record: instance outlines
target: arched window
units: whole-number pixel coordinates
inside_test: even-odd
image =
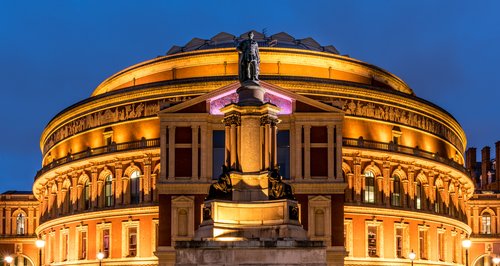
[[[84,204],[84,209],[87,210],[90,208],[90,199],[91,201],[90,194],[90,183],[88,179],[85,183],[84,188],[82,194],[83,194]]]
[[[422,197],[424,193],[422,193],[423,188],[420,180],[417,180],[416,186],[415,201],[415,205],[416,209],[422,209]]]
[[[365,174],[365,183],[364,198],[364,202],[367,203],[375,203],[375,178],[374,173],[370,171],[366,171]]]
[[[132,173],[130,177],[130,190],[131,202],[132,204],[136,204],[139,203],[140,195],[140,188],[139,184],[140,180],[140,174],[137,170],[133,172]]]
[[[391,202],[392,206],[401,206],[401,182],[399,176],[395,175],[393,178],[393,191],[391,195]]]
[[[17,224],[16,230],[16,234],[19,235],[24,235],[25,233],[25,222],[26,218],[24,214],[22,213],[21,213],[17,216],[16,221],[16,226]]]
[[[491,216],[490,214],[485,212],[482,216],[481,219],[482,217],[481,225],[482,223],[481,232],[483,234],[491,234]]]
[[[436,185],[435,192],[435,200],[434,204],[435,206],[434,210],[436,213],[440,213],[441,211],[441,196],[439,190],[439,189]]]
[[[105,179],[105,187],[104,185],[105,193],[105,206],[108,207],[113,206],[114,202],[114,198],[112,186],[113,177],[110,173]]]

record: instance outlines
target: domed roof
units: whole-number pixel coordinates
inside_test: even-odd
[[[252,30],[254,37],[260,47],[276,47],[300,49],[339,54],[338,50],[333,45],[326,46],[322,46],[312,38],[297,39],[290,35],[284,32],[281,32],[267,37],[265,34]],[[198,38],[194,38],[189,42],[183,46],[172,46],[165,55],[171,55],[184,52],[210,49],[235,47],[243,40],[247,39],[250,31],[242,34],[238,37],[228,33],[224,32],[219,33],[208,40]]]

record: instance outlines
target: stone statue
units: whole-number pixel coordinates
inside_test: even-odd
[[[273,169],[269,172],[268,176],[269,198],[270,200],[279,199],[288,199],[295,200],[295,198],[292,192],[292,189],[290,185],[283,182],[281,175],[279,173],[280,169],[279,165]]]
[[[213,183],[210,187],[208,195],[205,199],[206,200],[216,199],[227,200],[232,200],[232,184],[229,173],[229,170],[227,166],[223,165],[222,168],[222,172],[218,178],[217,182]]]
[[[254,33],[249,31],[248,35],[248,39],[243,41],[237,46],[237,50],[239,54],[239,80],[242,85],[246,81],[258,81],[260,58],[258,44],[254,39],[253,41]]]

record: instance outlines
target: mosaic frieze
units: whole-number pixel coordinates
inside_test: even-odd
[[[89,114],[77,119],[71,121],[65,124],[54,132],[45,142],[43,153],[45,153],[56,144],[60,141],[68,137],[82,132],[86,130],[118,122],[132,120],[145,117],[156,116],[160,109],[160,107],[168,103],[182,102],[191,99],[191,97],[188,96],[184,97],[176,97],[158,100],[143,102],[120,106]]]
[[[401,124],[421,129],[439,136],[449,141],[460,150],[464,150],[461,142],[457,135],[450,129],[434,119],[413,112],[390,106],[356,100],[346,100],[335,103],[340,103],[341,108],[345,111],[346,115],[352,115],[362,117],[372,118],[387,121]]]

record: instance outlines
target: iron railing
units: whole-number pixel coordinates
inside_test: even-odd
[[[150,139],[143,139],[136,141],[126,142],[117,144],[113,142],[110,145],[93,148],[89,148],[86,150],[77,153],[71,154],[70,153],[66,156],[55,160],[48,164],[38,171],[35,177],[35,180],[41,175],[54,168],[70,162],[88,158],[95,156],[117,152],[129,151],[132,150],[148,148],[160,148],[160,138]]]
[[[414,148],[406,146],[399,145],[391,142],[387,143],[374,141],[370,140],[365,140],[361,138],[357,139],[351,138],[343,138],[343,146],[348,147],[354,147],[372,149],[406,154],[422,158],[429,159],[439,162],[452,167],[468,175],[470,174],[467,169],[462,165],[449,158],[443,157],[438,153],[434,153],[419,149],[418,146]]]

